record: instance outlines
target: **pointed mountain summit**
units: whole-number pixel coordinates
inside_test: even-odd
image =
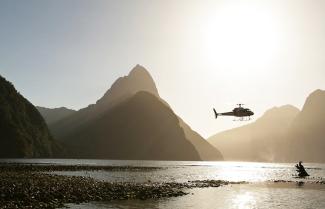
[[[96,103],[78,111],[70,116],[63,119],[49,126],[55,137],[66,144],[73,157],[91,158],[127,159],[168,160],[199,160],[204,159],[223,160],[220,152],[199,135],[193,131],[175,114],[167,103],[160,98],[154,81],[149,73],[144,67],[138,65],[133,68],[129,74],[116,80],[108,91]],[[206,158],[208,152],[210,158]]]
[[[325,120],[324,116],[325,108],[324,110],[325,104],[325,91],[323,90],[318,89],[311,93],[307,98],[305,102],[299,117],[303,117],[308,121],[304,121],[310,123],[314,123],[323,119]]]
[[[0,157],[5,158],[39,157],[53,157],[53,155],[57,154],[61,151],[59,146],[53,139],[43,118],[36,108],[16,90],[14,86],[0,75]]]
[[[291,105],[286,105],[279,107],[275,107],[268,110],[258,119],[253,123],[219,133],[209,138],[208,141],[220,150],[226,160],[253,161],[264,161],[273,162],[283,158],[283,141],[286,139],[287,133],[292,122],[299,113],[299,109]]]
[[[49,124],[51,131],[55,137],[59,139],[72,132],[77,128],[86,122],[93,120],[100,116],[104,112],[110,109],[132,96],[136,93],[140,91],[145,91],[149,92],[154,95],[159,96],[157,89],[152,77],[146,69],[140,65],[136,65],[130,72],[128,76],[121,77],[117,79],[100,99],[96,103],[91,105],[76,112],[76,114],[71,114],[71,116],[57,121],[58,122]]]
[[[130,96],[131,96],[140,91],[144,91],[149,92],[159,98],[159,94],[153,79],[147,70],[142,66],[138,64],[131,70],[128,76],[121,77],[115,81],[109,90],[105,93],[103,97],[95,103],[102,106],[110,106],[119,102]]]

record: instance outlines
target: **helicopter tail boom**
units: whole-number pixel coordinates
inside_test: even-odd
[[[216,120],[218,116],[218,115],[217,111],[213,108],[214,113],[215,115]]]

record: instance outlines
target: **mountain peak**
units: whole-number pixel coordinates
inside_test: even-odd
[[[323,90],[318,89],[314,91],[308,96],[302,109],[302,114],[306,114],[310,116],[307,117],[318,117],[319,112],[314,110],[324,110],[325,100],[325,91]]]
[[[315,99],[325,97],[325,90],[318,89],[314,91],[308,96],[307,100]]]
[[[150,76],[150,74],[147,69],[142,66],[142,65],[137,64],[135,67],[133,67],[128,76],[132,76],[143,75],[149,76],[148,75]]]
[[[127,76],[121,77],[114,82],[111,87],[97,103],[98,104],[110,105],[115,104],[135,94],[140,91],[145,91],[159,97],[159,94],[154,81],[149,72],[141,65],[137,64],[130,72]]]

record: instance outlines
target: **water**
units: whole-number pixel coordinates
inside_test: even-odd
[[[230,185],[217,188],[192,189],[188,190],[191,194],[180,197],[144,201],[136,200],[128,200],[94,203],[90,203],[78,205],[70,204],[70,208],[77,208],[81,209],[88,208],[98,209],[107,208],[113,209],[164,208],[178,208],[182,209],[193,208],[207,209],[214,208],[319,208],[325,208],[325,185],[315,184],[315,181],[325,180],[325,164],[304,163],[305,167],[311,177],[303,180],[307,184],[285,183],[272,183],[273,180],[293,181],[299,181],[294,177],[295,169],[293,164],[277,163],[230,162],[201,162],[167,161],[128,161],[106,160],[72,160],[50,159],[24,159],[16,160],[12,160],[0,160],[0,161],[43,164],[86,165],[134,166],[153,167],[160,167],[160,169],[145,171],[138,170],[134,171],[72,171],[54,172],[61,175],[67,175],[88,176],[99,180],[119,182],[184,182],[196,180],[205,180],[209,179],[220,180],[225,180],[234,182],[245,181],[249,184]]]
[[[108,208],[111,209],[138,209],[142,208],[161,209],[186,209],[191,208],[208,209],[215,208],[248,209],[252,208],[261,209],[279,208],[312,209],[323,209],[325,206],[325,190],[299,189],[293,187],[271,188],[264,186],[257,186],[248,184],[250,185],[240,185],[226,186],[218,188],[192,189],[190,194],[185,196],[173,198],[152,200],[138,200],[116,201],[100,203],[91,203],[76,205],[68,205],[74,209],[85,209],[89,208],[102,209]]]

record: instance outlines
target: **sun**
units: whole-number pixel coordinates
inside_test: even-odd
[[[202,39],[202,52],[207,63],[217,66],[222,69],[233,70],[238,73],[236,69],[247,70],[254,70],[256,71],[270,64],[275,56],[279,48],[281,40],[281,36],[278,22],[276,17],[269,8],[248,4],[241,4],[237,2],[236,4],[232,3],[225,4],[218,8],[212,9],[209,15],[205,16],[200,30]]]

